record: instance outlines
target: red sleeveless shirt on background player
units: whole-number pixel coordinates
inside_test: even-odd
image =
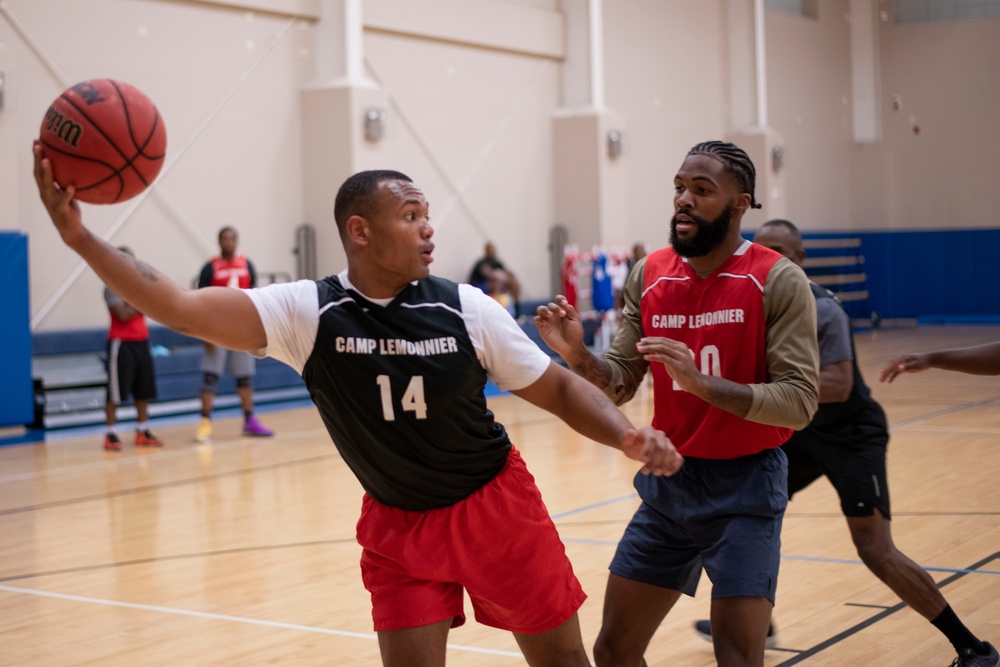
[[[111,340],[134,341],[142,341],[149,338],[149,332],[145,317],[141,313],[127,320],[123,320],[118,317],[112,309],[109,309],[111,322],[109,328],[108,338]]]
[[[693,353],[695,365],[701,372],[743,384],[768,383],[766,348],[766,321],[763,301],[764,287],[769,271],[782,256],[756,244],[747,244],[703,280],[671,247],[655,251],[646,259],[642,300],[643,335],[650,337],[665,337],[685,343]],[[654,427],[665,432],[683,456],[719,459],[736,458],[780,446],[790,437],[793,429],[752,422],[713,406],[702,399],[677,388],[662,363],[650,363],[654,382]]]
[[[248,261],[243,255],[237,254],[230,261],[219,256],[211,260],[212,274],[211,286],[232,287],[246,289],[251,287],[251,276]]]

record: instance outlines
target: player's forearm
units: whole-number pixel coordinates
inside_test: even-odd
[[[624,432],[634,427],[631,423],[606,395],[593,385],[581,383],[577,384],[568,383],[560,390],[561,397],[553,404],[554,412],[575,431],[594,441],[619,450]]]
[[[647,365],[640,355],[631,359],[620,359],[609,353],[604,357],[599,357],[587,350],[586,356],[579,357],[576,363],[569,366],[575,373],[603,391],[606,396],[612,400],[615,405],[620,406],[631,400],[646,373]]]
[[[75,251],[89,264],[105,284],[125,301],[138,313],[143,313],[171,328],[177,328],[183,325],[184,319],[177,306],[178,300],[184,291],[148,264],[117,249],[87,230],[76,238],[70,246]]]
[[[595,355],[588,349],[584,347],[575,354],[565,359],[572,371],[598,388],[603,390],[611,383],[613,376],[610,364],[605,360]]]
[[[529,386],[511,392],[559,418],[578,433],[597,442],[619,448],[622,434],[633,426],[611,400],[592,384],[552,362],[543,375]]]
[[[853,388],[853,364],[851,359],[820,367],[819,380],[819,388],[818,403],[835,403],[847,401]]]
[[[1000,342],[968,348],[932,352],[927,355],[929,366],[941,369],[979,375],[1000,375]]]
[[[699,379],[697,386],[692,393],[698,396],[710,404],[718,408],[742,418],[746,416],[752,406],[753,392],[749,386],[721,378],[703,374]]]

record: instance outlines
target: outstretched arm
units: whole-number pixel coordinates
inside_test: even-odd
[[[880,376],[881,382],[892,382],[899,374],[919,372],[930,368],[934,368],[978,375],[1000,375],[1000,341],[973,347],[934,351],[921,354],[906,355],[892,360],[883,369]]]
[[[665,434],[649,426],[637,430],[624,414],[598,388],[555,363],[551,363],[540,378],[527,387],[513,391],[514,394],[555,415],[579,433],[595,441],[620,450],[629,458],[644,463],[643,472],[659,475],[671,475],[680,469],[683,460]]]
[[[224,288],[208,288],[194,291],[181,289],[151,266],[118,250],[92,233],[83,225],[80,207],[73,199],[74,188],[61,189],[54,181],[50,161],[42,158],[40,142],[35,141],[33,146],[34,160],[34,175],[41,199],[64,243],[76,252],[90,265],[105,284],[134,308],[174,330],[237,350],[253,350],[266,347],[267,340],[263,325],[255,307],[248,296],[239,290]]]

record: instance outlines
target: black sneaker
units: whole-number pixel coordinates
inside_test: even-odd
[[[709,620],[697,620],[694,625],[696,634],[707,641],[712,643],[711,625]],[[777,638],[773,622],[769,624],[765,642],[765,649],[771,649],[777,647]],[[987,665],[994,665],[997,663],[981,663]],[[980,663],[968,663],[971,665],[979,665]],[[959,663],[964,666],[967,663]]]
[[[950,667],[997,667],[1000,663],[1000,655],[997,650],[988,642],[983,642],[984,647],[989,651],[984,655],[977,654],[974,650],[970,648],[961,650],[957,658],[951,663]]]

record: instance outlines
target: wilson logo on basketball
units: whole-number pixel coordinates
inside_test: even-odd
[[[71,88],[90,106],[94,104],[94,103],[106,101],[108,99],[101,96],[101,91],[96,88],[91,82],[88,81],[77,84]]]
[[[82,126],[71,119],[66,117],[51,106],[46,113],[45,125],[46,129],[54,134],[66,143],[74,147],[78,147],[83,130]]]

